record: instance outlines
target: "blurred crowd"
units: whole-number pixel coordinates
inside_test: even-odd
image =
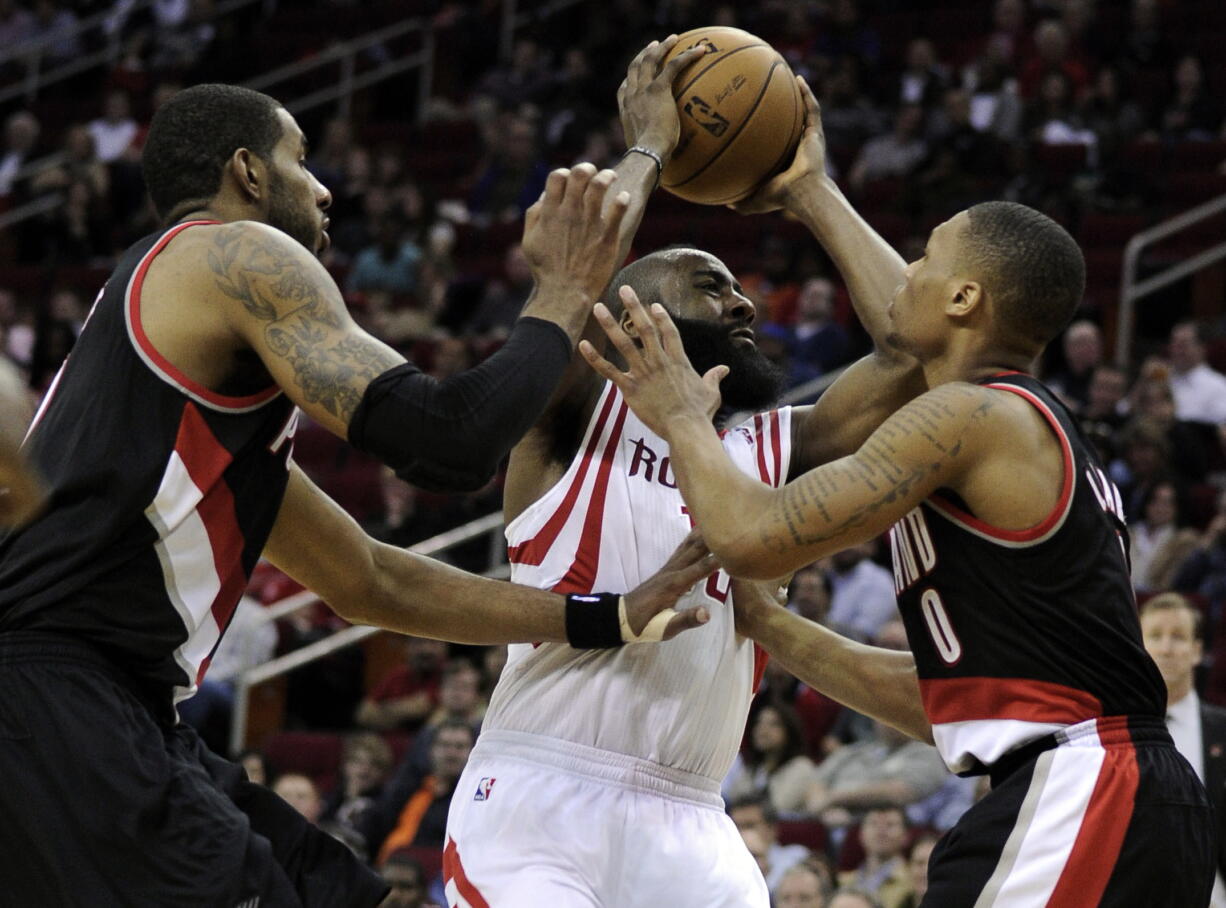
[[[1226,13],[1218,0],[1014,0],[900,3],[889,0],[776,0],[708,5],[686,0],[580,2],[519,31],[505,56],[490,42],[496,2],[400,3],[436,29],[435,94],[422,111],[404,107],[415,83],[394,79],[356,101],[348,118],[314,110],[300,116],[312,143],[308,165],[332,191],[332,244],[324,260],[360,322],[441,379],[470,367],[499,346],[533,287],[518,241],[523,211],[538,196],[549,168],[585,160],[612,166],[624,151],[613,98],[629,57],[648,40],[704,24],[736,25],[767,38],[819,95],[833,174],[872,223],[909,258],[932,225],[973,202],[1003,197],[1039,207],[1066,225],[1085,247],[1091,275],[1084,308],[1038,369],[1078,416],[1119,488],[1130,523],[1133,577],[1140,599],[1178,590],[1201,617],[1197,683],[1206,698],[1226,702],[1226,321],[1222,281],[1178,282],[1140,319],[1128,369],[1114,366],[1122,243],[1141,228],[1226,190],[1226,70],[1215,45],[1226,39]],[[58,200],[0,232],[0,351],[38,398],[72,344],[117,252],[157,227],[140,179],[139,154],[153,111],[180,86],[207,79],[241,81],[327,45],[328,21],[384,24],[396,4],[264,3],[239,22],[218,14],[211,0],[0,3],[0,87],[22,83],[35,58],[10,49],[37,45],[42,70],[104,45],[119,49],[107,71],[1,105],[0,216],[41,200]],[[387,640],[335,653],[290,677],[284,696],[285,732],[247,760],[292,803],[384,869],[401,905],[444,904],[436,880],[447,802],[475,737],[505,651]],[[928,850],[976,797],[974,782],[950,776],[933,749],[843,709],[780,671],[769,669],[724,795],[780,906],[897,907],[918,903]],[[832,265],[796,225],[690,206],[661,194],[651,205],[635,251],[688,240],[724,256],[758,307],[758,342],[798,386],[827,374],[864,352],[867,342]],[[374,534],[396,544],[411,545],[500,507],[498,482],[472,496],[444,496],[415,492],[318,427],[303,428],[295,457]],[[269,624],[259,608],[297,591],[288,579],[262,567],[200,694],[183,713],[225,751],[235,676],[248,666],[327,637],[342,625],[322,606]],[[798,572],[791,586],[791,608],[862,640],[905,649],[885,547],[874,542]],[[483,538],[445,556],[471,570],[489,567],[491,546]],[[99,25],[78,35],[74,24],[99,13]],[[1162,246],[1142,267],[1166,264]]]

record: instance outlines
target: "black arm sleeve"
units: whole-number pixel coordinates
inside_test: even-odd
[[[572,358],[570,339],[559,326],[543,319],[519,318],[503,348],[475,368],[438,382],[409,362],[384,372],[370,383],[349,424],[348,437],[353,446],[380,459],[410,483],[431,491],[466,491],[480,488],[494,475],[500,462],[539,417]]]

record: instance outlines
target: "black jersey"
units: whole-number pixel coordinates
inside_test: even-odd
[[[1120,497],[1070,413],[1038,380],[1020,373],[1005,373],[981,382],[986,386],[1020,395],[1040,411],[1060,441],[1065,465],[1060,501],[1043,523],[1023,531],[1002,530],[975,518],[953,494],[940,489],[893,527],[890,538],[899,606],[915,658],[924,706],[942,757],[954,771],[978,771],[1020,744],[1089,719],[1118,715],[1163,717],[1166,699],[1162,678],[1143,648],[1132,587]]]
[[[188,695],[203,675],[269,535],[285,491],[297,409],[275,386],[245,397],[225,396],[198,385],[162,357],[149,341],[141,325],[141,286],[151,261],[175,235],[199,222],[186,222],[139,241],[125,253],[97,299],[77,343],[52,384],[34,420],[23,450],[48,482],[50,493],[47,510],[29,525],[0,539],[0,631],[37,630],[61,633],[91,642],[139,679],[174,691],[175,700]]]

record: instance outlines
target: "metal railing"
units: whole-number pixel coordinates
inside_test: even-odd
[[[233,754],[242,750],[246,739],[251,690],[254,686],[281,676],[348,647],[355,645],[378,633],[386,632],[381,628],[369,626],[352,626],[306,646],[244,671],[235,680],[235,693],[230,732],[230,749]],[[489,566],[483,576],[501,579],[509,576],[509,569],[503,558],[504,550],[501,534],[503,515],[499,511],[410,547],[409,551],[427,556],[441,553],[486,534],[491,534]],[[268,606],[260,614],[260,620],[267,622],[278,620],[320,601],[320,597],[307,589]]]
[[[1226,241],[1214,245],[1143,280],[1138,280],[1138,268],[1142,251],[1156,243],[1220,213],[1226,211],[1226,195],[1223,195],[1134,235],[1128,242],[1124,251],[1115,354],[1117,365],[1124,369],[1129,363],[1135,326],[1136,305],[1139,301],[1204,268],[1226,258]]]
[[[122,49],[123,30],[113,21],[117,15],[116,9],[108,9],[79,20],[75,28],[61,33],[57,31],[0,50],[0,65],[23,61],[27,71],[19,81],[0,89],[0,105],[23,96],[28,103],[34,101],[41,90],[76,75],[104,65],[111,66],[118,59]],[[94,52],[80,53],[50,69],[44,69],[48,49],[52,45],[69,39],[83,44],[92,33],[101,34],[104,39],[103,46]],[[264,0],[224,0],[216,5],[210,21],[216,21],[239,9]],[[123,12],[125,18],[152,6],[155,0],[134,0]]]
[[[417,18],[396,23],[355,38],[335,43],[309,59],[283,66],[245,82],[246,87],[261,91],[328,66],[337,65],[339,70],[337,83],[285,103],[286,110],[296,114],[333,101],[340,101],[338,116],[349,117],[354,93],[417,67],[422,71],[418,86],[418,118],[423,115],[432,92],[435,39],[433,29],[427,19]],[[422,32],[422,45],[418,50],[385,61],[367,72],[357,73],[358,58],[364,53],[378,48],[385,50],[388,43],[415,32]]]

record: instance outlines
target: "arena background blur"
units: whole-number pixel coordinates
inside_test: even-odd
[[[1226,239],[1226,8],[1220,0],[785,0],[716,4],[684,0],[447,1],[443,0],[94,0],[0,1],[0,353],[22,374],[36,403],[72,344],[118,252],[156,227],[138,170],[141,145],[156,106],[179,88],[207,80],[247,84],[273,94],[295,113],[312,143],[308,164],[333,193],[331,247],[324,260],[360,322],[440,378],[476,363],[500,345],[532,286],[517,244],[523,211],[538,196],[549,168],[585,160],[612,166],[623,152],[614,96],[629,58],[649,40],[705,24],[738,25],[770,41],[819,95],[834,174],[867,219],[909,260],[935,224],[978,200],[1011,199],[1039,208],[1069,228],[1086,253],[1089,279],[1081,312],[1039,370],[1082,417],[1124,494],[1138,558],[1133,573],[1141,598],[1177,588],[1204,614],[1205,659],[1197,674],[1206,701],[1226,702],[1226,265],[1212,257]],[[502,659],[497,650],[419,645],[347,627],[278,572],[262,566],[189,717],[220,751],[258,750],[271,774],[314,786],[320,819],[374,861],[390,829],[402,844],[394,868],[415,857],[435,877],[442,838],[436,819],[456,762],[432,731],[450,719],[476,724]],[[808,401],[868,343],[829,260],[797,224],[688,205],[661,192],[650,203],[635,253],[688,241],[722,256],[758,305],[760,342]],[[297,436],[295,459],[376,536],[410,546],[498,511],[499,482],[471,496],[445,496],[412,491],[325,431],[307,424]],[[881,733],[780,673],[771,672],[749,723],[769,727],[738,763],[737,792],[762,785],[786,756],[821,765],[845,746],[871,747]],[[812,568],[793,585],[794,608],[867,640],[895,640],[890,579],[878,545]],[[856,816],[832,813],[830,771],[783,806],[779,842],[803,845],[847,871],[863,858]],[[502,528],[496,516],[431,548],[469,569],[503,571]],[[945,829],[973,794],[949,780],[917,787],[909,813],[917,830]],[[1207,203],[1206,216],[1141,248],[1125,277],[1125,247],[1139,233]],[[1143,297],[1129,317],[1122,293],[1193,258],[1194,266]],[[801,743],[772,758],[779,725]],[[482,674],[477,681],[454,660],[471,660]],[[782,713],[756,722],[764,703]]]

